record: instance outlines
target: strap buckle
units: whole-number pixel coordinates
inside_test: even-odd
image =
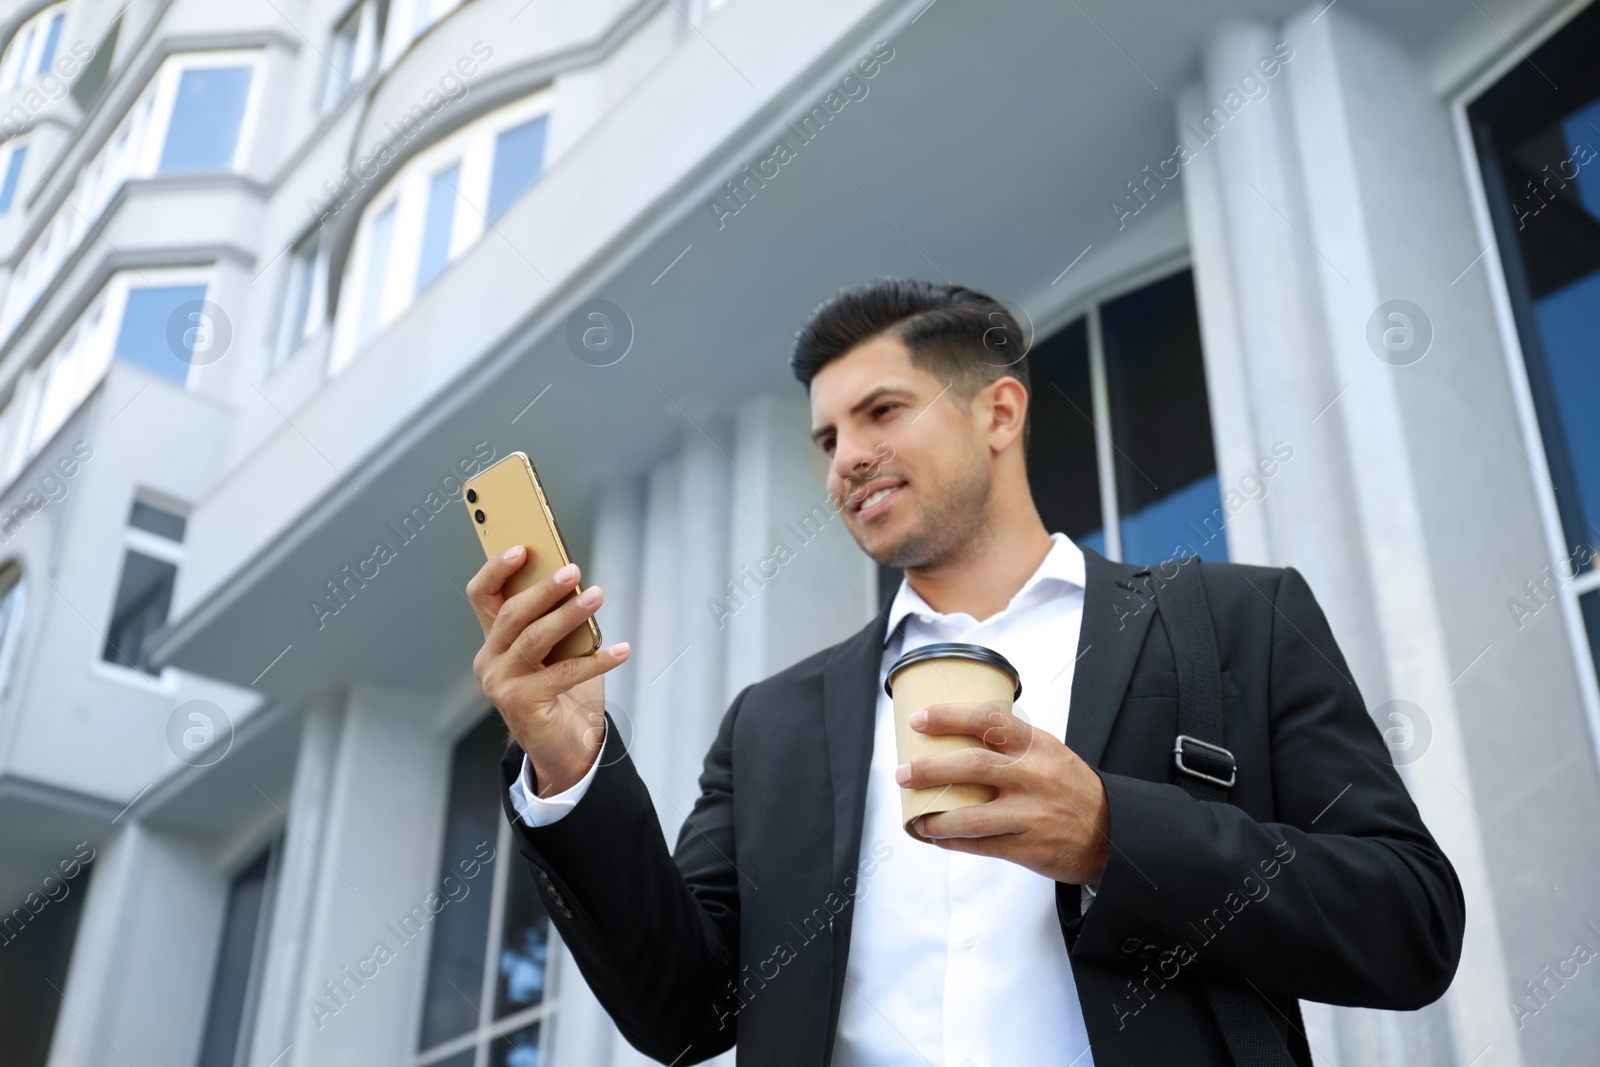
[[[1201,740],[1190,735],[1180,734],[1176,739],[1173,751],[1175,764],[1179,771],[1190,776],[1207,782],[1224,789],[1232,788],[1236,781],[1236,760],[1230,750]],[[1215,774],[1185,764],[1185,755],[1211,765],[1210,769],[1219,772]],[[1200,751],[1186,752],[1185,743]],[[1225,771],[1227,778],[1219,776]]]

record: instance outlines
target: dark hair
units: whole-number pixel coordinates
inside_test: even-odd
[[[797,334],[790,365],[795,377],[808,388],[816,375],[824,366],[865,342],[885,334],[893,335],[908,346],[913,364],[951,382],[951,392],[965,404],[983,387],[1002,376],[1014,377],[1031,393],[1023,332],[1010,312],[995,299],[974,289],[897,277],[880,277],[839,291],[814,310]]]

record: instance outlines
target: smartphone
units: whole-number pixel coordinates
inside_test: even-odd
[[[516,450],[464,483],[463,501],[480,536],[487,560],[520,543],[527,548],[531,557],[503,585],[503,595],[508,597],[524,590],[572,562],[533,465],[524,453]],[[556,643],[546,658],[546,663],[587,655],[601,647],[601,631],[592,616]],[[574,598],[582,586],[575,587],[562,602]]]

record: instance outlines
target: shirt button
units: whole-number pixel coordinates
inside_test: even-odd
[[[961,1067],[976,1067],[975,1061],[970,1058],[965,1058],[960,1061]]]
[[[975,946],[977,940],[976,936],[969,936],[963,939],[963,943],[964,947],[970,950]]]

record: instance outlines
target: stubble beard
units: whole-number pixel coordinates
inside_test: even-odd
[[[905,570],[938,566],[952,562],[978,541],[986,524],[992,481],[988,465],[980,461],[968,465],[929,497],[919,495],[915,498],[916,518],[909,533],[896,542],[871,549],[862,546],[877,563]]]

